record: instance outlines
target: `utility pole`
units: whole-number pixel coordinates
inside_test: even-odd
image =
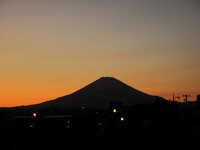
[[[185,97],[184,101],[187,102],[187,98],[192,96],[186,94],[181,97]]]
[[[173,92],[173,101],[175,101],[175,98],[180,99],[180,96],[175,96]]]

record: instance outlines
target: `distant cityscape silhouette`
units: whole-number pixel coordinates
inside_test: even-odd
[[[200,95],[197,95],[197,101],[181,103],[175,101],[175,95],[173,94],[173,101],[168,101],[158,96],[154,96],[147,94],[135,89],[112,77],[102,77],[83,88],[69,95],[57,98],[57,99],[33,105],[8,108],[0,108],[0,123],[1,141],[2,147],[13,149],[33,149],[39,146],[43,146],[46,148],[53,147],[57,148],[58,145],[67,144],[63,141],[66,140],[68,145],[76,138],[75,142],[81,142],[94,139],[106,139],[113,138],[117,140],[127,139],[126,138],[133,139],[137,144],[145,141],[147,143],[179,143],[184,142],[185,138],[190,137],[189,141],[200,140]],[[33,146],[32,142],[36,139],[37,143]],[[48,142],[52,140],[52,144]]]

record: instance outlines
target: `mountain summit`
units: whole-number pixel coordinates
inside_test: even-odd
[[[143,104],[149,102],[154,102],[156,98],[156,96],[149,95],[133,88],[122,82],[112,77],[102,77],[83,88],[69,95],[64,96],[56,99],[32,106],[38,106],[43,108],[49,106],[54,105],[65,108],[70,109],[86,106],[94,108],[107,109],[109,106],[110,102],[120,102],[125,106],[131,106],[135,104]]]

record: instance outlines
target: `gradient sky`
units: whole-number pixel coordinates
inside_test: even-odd
[[[174,91],[176,96],[182,96],[182,94],[190,94],[192,97],[188,100],[196,100],[196,95],[200,93],[200,4],[199,0],[0,0],[0,106],[12,106],[33,104],[38,103],[72,93],[99,78],[103,76],[112,76],[137,89],[149,94],[162,96],[167,99],[171,98]]]

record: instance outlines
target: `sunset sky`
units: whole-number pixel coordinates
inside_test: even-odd
[[[139,90],[152,95],[158,95],[167,99],[171,98],[173,92],[178,96],[185,94],[191,94],[190,100],[196,100],[196,95],[200,93],[200,4],[199,0],[0,0],[0,107],[24,105],[39,103],[69,94],[81,88],[103,76],[107,76],[114,77],[131,86]]]

